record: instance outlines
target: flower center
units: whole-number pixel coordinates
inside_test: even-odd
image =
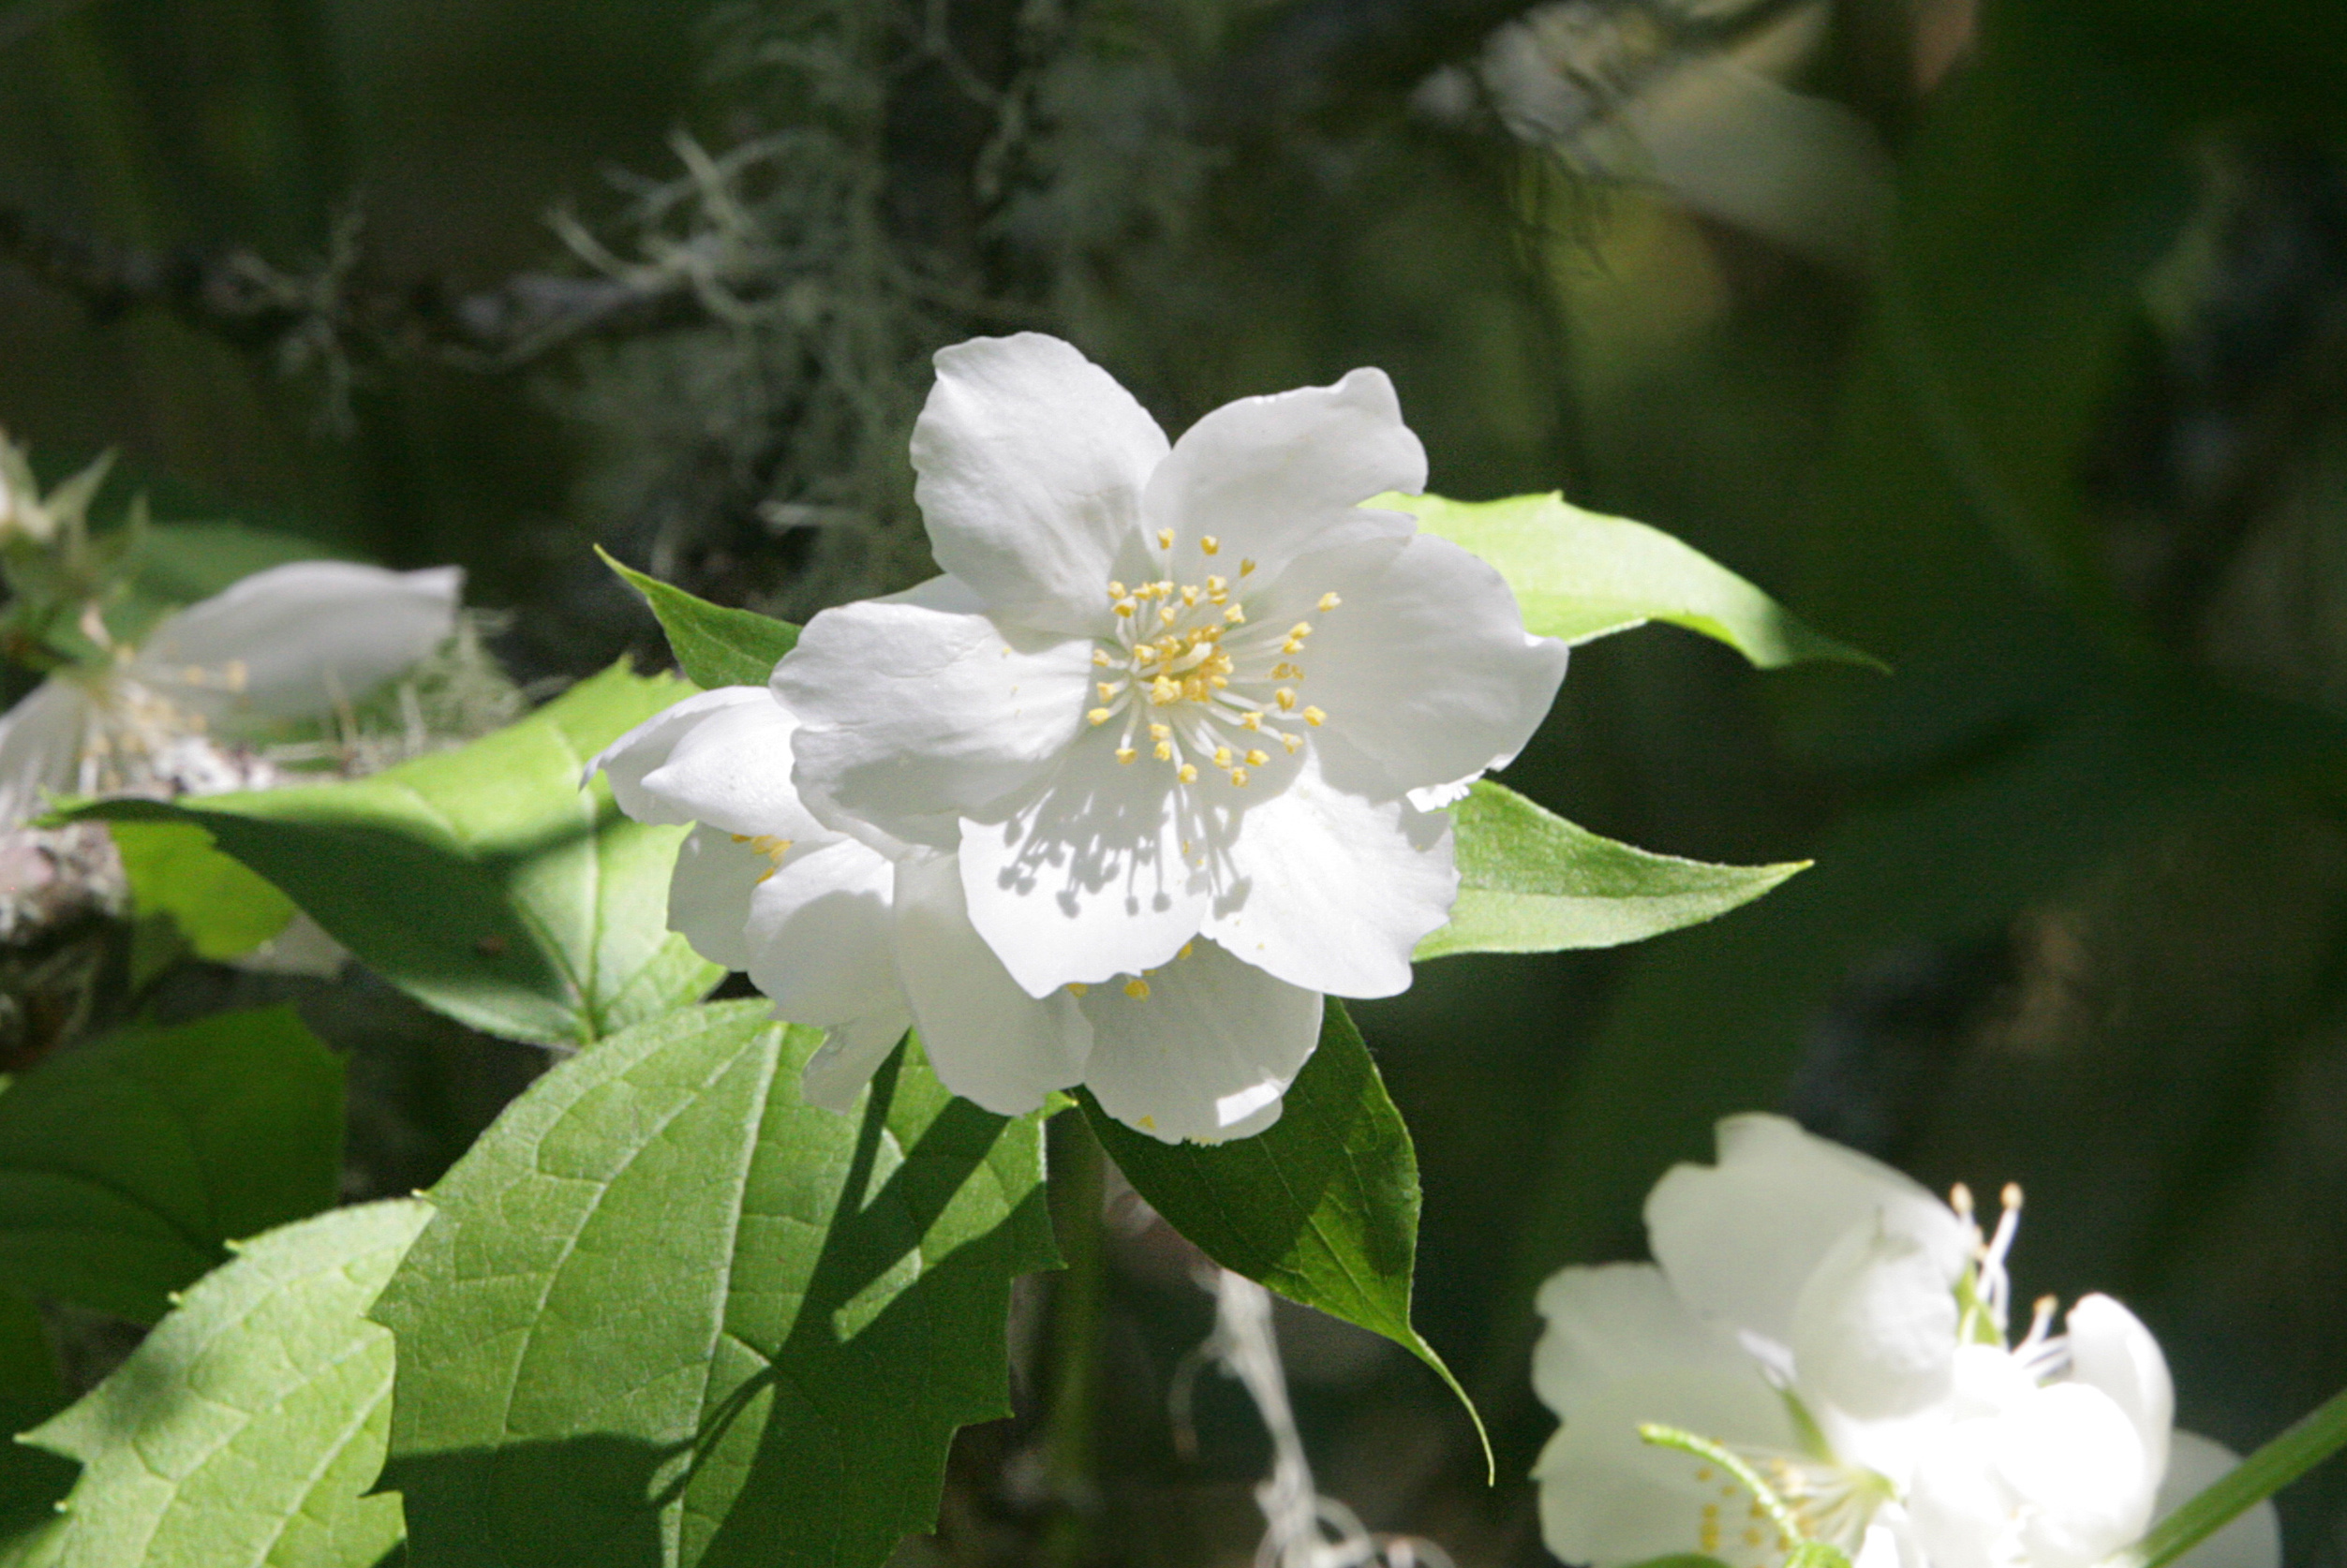
[[[1211,535],[1197,540],[1199,583],[1178,581],[1191,572],[1175,570],[1172,529],[1156,533],[1156,555],[1166,576],[1135,585],[1112,581],[1106,589],[1118,622],[1115,636],[1102,639],[1092,654],[1099,704],[1085,716],[1093,728],[1124,719],[1116,753],[1119,763],[1132,764],[1145,745],[1155,761],[1172,765],[1182,784],[1196,781],[1203,759],[1239,788],[1248,785],[1251,771],[1270,762],[1270,743],[1293,756],[1328,716],[1300,696],[1306,670],[1295,660],[1305,653],[1315,623],[1302,618],[1284,629],[1248,620],[1246,581],[1256,570],[1254,561],[1240,561],[1236,580],[1202,570],[1219,552],[1219,541]],[[1341,602],[1333,592],[1319,596],[1315,611],[1324,615]]]

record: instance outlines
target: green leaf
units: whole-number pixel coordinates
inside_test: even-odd
[[[45,1520],[75,1479],[76,1466],[58,1457],[7,1441],[49,1417],[67,1402],[57,1363],[32,1302],[14,1291],[0,1290],[0,1544]]]
[[[681,670],[704,689],[734,685],[765,685],[779,660],[796,644],[799,628],[749,610],[715,605],[619,562],[599,547],[597,553],[609,568],[641,594],[661,624]]]
[[[1139,1195],[1214,1262],[1297,1302],[1386,1337],[1419,1357],[1459,1396],[1491,1456],[1479,1414],[1437,1353],[1417,1332],[1409,1318],[1420,1196],[1415,1149],[1361,1038],[1340,1002],[1328,998],[1319,1045],[1288,1089],[1280,1119],[1261,1134],[1217,1145],[1167,1145],[1126,1127],[1103,1112],[1088,1090],[1077,1091],[1093,1130]]]
[[[579,1045],[704,996],[723,975],[666,927],[666,888],[684,828],[636,824],[620,816],[602,779],[580,788],[587,762],[623,732],[691,693],[684,682],[613,669],[579,685],[527,718],[459,749],[419,758],[358,781],[161,802],[118,799],[78,808],[77,817],[200,825],[221,851],[273,883],[367,967],[425,1003],[482,1030],[525,1041]]]
[[[1008,1413],[1004,1338],[1010,1278],[1054,1263],[1044,1206],[1040,1115],[1009,1121],[946,1094],[911,1046],[890,1058],[851,1117],[802,1104],[798,1080],[820,1034],[772,1022],[762,1000],[691,1008],[644,1025],[559,1066],[522,1095],[429,1196],[439,1213],[374,1310],[400,1347],[389,1484],[406,1495],[414,1568],[661,1568],[703,1563],[880,1564],[902,1537],[934,1521],[947,1444],[958,1425]]]
[[[1421,960],[1468,952],[1528,953],[1614,946],[1707,921],[1765,894],[1807,865],[1807,861],[1748,866],[1713,865],[1652,853],[1594,835],[1500,785],[1478,780],[1467,797],[1452,808],[1461,889],[1449,923],[1422,940],[1414,956]]]
[[[27,1441],[84,1466],[60,1517],[39,1533],[28,1556],[38,1568],[210,1568],[231,1561],[282,1568],[375,1568],[401,1540],[401,1505],[396,1496],[364,1496],[379,1470],[390,1416],[393,1338],[363,1313],[431,1214],[424,1203],[406,1198],[332,1211],[246,1242],[236,1260],[201,1281],[121,1368],[80,1402],[27,1436]]]
[[[209,834],[190,823],[118,821],[110,824],[137,917],[169,915],[199,956],[217,961],[246,954],[281,933],[294,914],[293,905],[270,883],[213,847]]]
[[[344,1074],[341,1063],[285,1007],[218,1014],[175,1028],[140,1027],[49,1058],[0,1095],[0,1282],[37,1295],[54,1295],[141,1322],[153,1322],[166,1311],[169,1294],[225,1260],[228,1241],[316,1212],[334,1203],[340,1170]]]
[[[1389,494],[1363,504],[1413,513],[1424,530],[1447,539],[1495,567],[1514,591],[1530,631],[1578,644],[1659,619],[1715,639],[1741,652],[1754,666],[1767,670],[1815,658],[1883,668],[1873,657],[1809,629],[1757,587],[1671,536],[1641,523],[1582,510],[1552,492],[1478,503]]]
[[[2154,1525],[2140,1542],[2107,1560],[2102,1568],[2164,1568],[2241,1515],[2268,1498],[2347,1445],[2347,1392],[2342,1390]]]

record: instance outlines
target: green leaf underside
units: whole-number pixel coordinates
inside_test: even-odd
[[[1552,492],[1478,503],[1389,494],[1363,504],[1413,513],[1423,529],[1457,543],[1498,570],[1516,595],[1528,630],[1577,644],[1655,621],[1668,622],[1731,645],[1757,668],[1771,669],[1816,658],[1884,668],[1875,658],[1810,629],[1748,582],[1664,532],[1636,522],[1582,510]]]
[[[402,1538],[400,1500],[366,1494],[379,1469],[390,1421],[393,1337],[362,1315],[431,1213],[420,1200],[400,1199],[336,1210],[266,1234],[243,1246],[234,1261],[200,1281],[125,1364],[79,1403],[26,1436],[29,1443],[83,1465],[63,1513],[17,1546],[25,1568],[216,1568],[235,1564],[286,1568],[375,1568]]]
[[[71,815],[119,821],[196,824],[219,849],[273,883],[367,967],[428,1005],[486,1032],[543,1043],[580,1045],[705,996],[723,975],[666,927],[667,883],[685,828],[637,824],[619,815],[603,780],[581,789],[583,768],[612,739],[691,693],[684,682],[612,669],[587,681],[524,720],[455,750],[425,756],[356,781],[163,802],[118,799],[81,807]]]
[[[795,645],[800,629],[789,623],[745,609],[715,605],[649,575],[627,567],[598,547],[598,554],[607,566],[642,595],[661,627],[681,671],[705,690],[733,685],[765,685],[777,662]]]
[[[213,847],[209,834],[192,823],[117,821],[108,824],[123,865],[136,916],[168,915],[199,956],[216,961],[246,954],[282,933],[295,911],[292,903],[266,880]]]
[[[1418,1356],[1457,1394],[1492,1457],[1479,1414],[1440,1357],[1411,1325],[1410,1308],[1420,1193],[1414,1146],[1359,1034],[1339,1000],[1328,998],[1319,1044],[1287,1091],[1280,1119],[1257,1136],[1214,1145],[1168,1145],[1126,1127],[1103,1112],[1088,1090],[1077,1091],[1092,1128],[1139,1195],[1214,1262],[1291,1299],[1383,1336]]]
[[[524,1093],[429,1196],[438,1214],[374,1310],[398,1339],[398,1384],[386,1483],[406,1496],[413,1568],[659,1568],[706,1563],[880,1564],[907,1533],[933,1524],[948,1442],[958,1425],[1008,1413],[1005,1318],[1012,1276],[1056,1264],[1044,1206],[1041,1116],[1006,1120],[946,1094],[911,1044],[890,1058],[850,1117],[801,1103],[799,1077],[820,1034],[770,1021],[762,1001],[698,1006],[641,1026],[558,1067]]]
[[[341,1155],[344,1073],[341,1063],[285,1008],[222,1013],[176,1028],[140,1027],[52,1058],[0,1094],[0,1284],[150,1323],[163,1315],[171,1294],[227,1258],[226,1242],[320,1210],[334,1202]]]
[[[1592,834],[1502,786],[1484,779],[1452,808],[1461,888],[1449,923],[1422,940],[1413,956],[1420,960],[1465,953],[1533,953],[1621,945],[1713,919],[1760,896],[1805,868],[1809,862],[1725,866],[1656,854]]]

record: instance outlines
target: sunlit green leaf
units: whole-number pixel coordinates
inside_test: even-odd
[[[613,669],[581,684],[527,719],[456,750],[423,757],[351,782],[159,802],[118,799],[84,807],[76,814],[116,821],[193,823],[209,833],[218,849],[270,880],[367,967],[428,1004],[484,1031],[542,1043],[581,1044],[706,995],[722,975],[666,928],[667,884],[683,828],[637,825],[619,815],[602,779],[581,789],[583,768],[606,743],[691,692],[683,682]]]
[[[648,1568],[702,1563],[873,1564],[934,1518],[947,1444],[958,1425],[1006,1413],[1005,1316],[1012,1276],[1054,1263],[1043,1202],[1040,1117],[1006,1120],[946,1094],[912,1047],[890,1059],[851,1117],[802,1104],[798,1081],[818,1033],[771,1022],[762,1001],[694,1007],[646,1024],[563,1064],[530,1087],[429,1196],[439,1214],[374,1311],[398,1336],[398,1383],[388,1484],[406,1495],[414,1568]]]
[[[641,594],[660,622],[681,670],[705,689],[732,685],[765,685],[778,661],[796,644],[799,629],[790,624],[749,610],[715,605],[623,564],[598,549],[606,565]]]
[[[217,961],[246,954],[282,932],[295,911],[291,902],[263,879],[213,847],[209,834],[192,823],[117,821],[110,824],[137,916],[169,915],[198,955]]]
[[[51,1058],[0,1094],[0,1284],[68,1300],[145,1323],[161,1316],[172,1293],[226,1259],[225,1242],[319,1211],[334,1202],[339,1173],[343,1116],[343,1067],[288,1008],[222,1013],[175,1028],[139,1027]]]
[[[1758,897],[1805,867],[1806,862],[1744,866],[1714,865],[1652,853],[1596,835],[1486,779],[1452,808],[1461,888],[1449,923],[1421,941],[1415,955],[1419,960],[1472,952],[1523,953],[1614,946],[1704,922]]]
[[[84,1466],[61,1516],[38,1533],[27,1556],[36,1568],[214,1568],[222,1563],[267,1564],[271,1568],[375,1568],[401,1539],[401,1504],[395,1496],[365,1496],[380,1467],[390,1413],[393,1337],[363,1314],[430,1214],[425,1204],[408,1198],[337,1210],[263,1235],[240,1248],[236,1259],[198,1283],[122,1367],[82,1400],[29,1435],[29,1442]]]
[[[1496,568],[1514,591],[1529,630],[1577,644],[1654,621],[1668,622],[1727,643],[1759,668],[1775,668],[1810,659],[1827,659],[1879,667],[1873,657],[1811,629],[1754,585],[1671,536],[1639,522],[1585,511],[1552,493],[1476,503],[1388,495],[1365,504],[1413,512],[1425,531],[1449,540]]]
[[[1384,1336],[1418,1356],[1458,1394],[1481,1435],[1480,1418],[1442,1359],[1412,1325],[1410,1311],[1420,1195],[1415,1149],[1358,1030],[1338,1000],[1328,999],[1319,1045],[1286,1093],[1282,1117],[1263,1133],[1217,1145],[1168,1145],[1129,1129],[1103,1112],[1088,1091],[1077,1091],[1091,1125],[1135,1189],[1157,1212],[1215,1262],[1291,1299]]]

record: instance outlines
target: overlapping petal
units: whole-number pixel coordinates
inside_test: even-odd
[[[1091,987],[1079,1003],[1092,1029],[1091,1054],[1083,1080],[1110,1116],[1165,1141],[1216,1142],[1258,1132],[1278,1119],[1285,1092],[1318,1042],[1324,1003],[1320,994],[1289,985],[1204,940],[1139,983]]]
[[[1851,1227],[1879,1219],[1885,1229],[1915,1236],[1941,1265],[1952,1287],[1965,1265],[1970,1238],[1949,1207],[1907,1176],[1863,1155],[1808,1134],[1786,1117],[1754,1114],[1725,1118],[1717,1129],[1718,1161],[1713,1167],[1681,1163],[1666,1174],[1648,1197],[1644,1213],[1651,1250],[1681,1297],[1701,1313],[1790,1344],[1796,1303],[1811,1273]]]
[[[995,954],[1028,992],[1042,997],[1069,983],[1095,984],[1162,964],[1199,931],[1208,909],[1210,866],[1198,865],[1211,824],[1194,815],[1185,817],[1174,776],[1166,768],[1119,765],[1110,733],[1095,731],[1073,746],[1054,772],[1003,817],[963,821],[958,858],[970,917]]]
[[[683,935],[700,956],[735,971],[749,969],[751,959],[748,930],[753,895],[774,868],[766,856],[746,849],[734,835],[721,828],[697,825],[683,840],[669,887],[668,927]]]
[[[1168,449],[1163,431],[1115,379],[1060,339],[1032,333],[967,341],[937,354],[937,380],[913,433],[912,459],[917,477],[915,493],[938,565],[973,589],[995,613],[1014,622],[1047,630],[1087,636],[1105,629],[1109,610],[1103,587],[1121,569],[1121,552],[1138,543],[1142,489]]]
[[[300,561],[263,570],[158,623],[131,663],[131,676],[215,722],[283,719],[317,714],[366,694],[427,654],[453,632],[464,576],[455,567],[401,573],[349,562]]]
[[[2136,1316],[2107,1294],[2091,1294],[2079,1299],[2065,1316],[2072,1381],[2102,1390],[2125,1413],[2143,1441],[2154,1473],[2165,1470],[2174,1416],[2174,1390],[2169,1371],[2157,1340]]]
[[[867,601],[818,614],[774,673],[773,691],[799,717],[795,784],[815,814],[839,825],[842,817],[860,819],[901,839],[951,849],[953,816],[983,808],[1032,783],[1056,762],[1081,728],[1092,682],[1091,643],[1004,629],[988,615],[942,612],[905,602]]]
[[[1171,529],[1177,555],[1210,536],[1231,564],[1252,559],[1265,581],[1278,577],[1296,557],[1354,540],[1408,536],[1415,522],[1404,514],[1359,509],[1357,504],[1387,491],[1422,490],[1427,466],[1422,445],[1403,422],[1397,396],[1383,371],[1359,368],[1335,384],[1237,400],[1207,414],[1182,435],[1148,483],[1141,514],[1148,530]]]
[[[1350,753],[1341,736],[1314,747],[1285,790],[1254,803],[1237,819],[1221,865],[1206,931],[1241,958],[1293,984],[1355,998],[1394,995],[1411,984],[1410,956],[1419,941],[1447,921],[1458,887],[1448,817],[1419,811],[1400,798],[1369,799],[1331,785],[1324,772],[1324,759]]]
[[[623,810],[638,821],[675,823],[696,821],[744,836],[768,836],[804,844],[825,841],[837,836],[807,812],[791,782],[795,718],[762,687],[729,687],[697,694],[656,715],[615,742],[589,767],[604,772]]]
[[[896,895],[894,864],[854,840],[836,838],[813,849],[744,843],[734,847],[742,857],[769,863],[752,895],[747,927],[748,972],[759,990],[774,1001],[779,1017],[830,1028],[866,1017],[903,1012],[894,957],[891,912]]]
[[[46,810],[46,795],[70,791],[77,786],[80,762],[93,710],[89,696],[68,677],[51,677],[0,717],[0,829],[19,826]]]

